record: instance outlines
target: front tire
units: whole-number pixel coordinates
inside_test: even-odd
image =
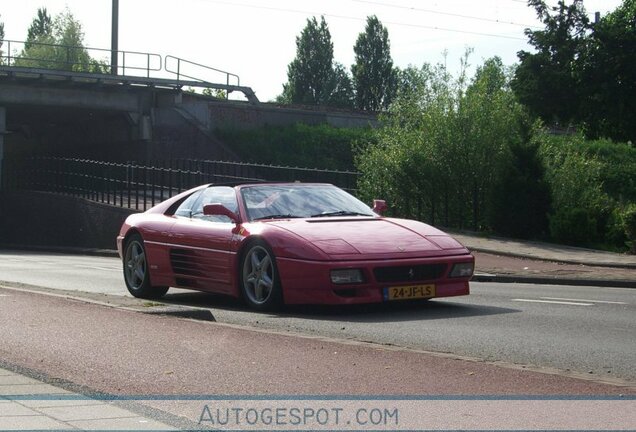
[[[123,269],[125,282],[128,290],[134,297],[146,299],[157,299],[165,295],[170,287],[153,287],[150,283],[150,278],[146,253],[142,237],[138,234],[133,234],[127,241],[124,248]]]
[[[283,302],[282,290],[276,264],[276,260],[274,255],[269,246],[263,240],[257,240],[248,245],[241,261],[239,271],[242,296],[248,305],[254,309],[264,311],[269,311],[279,309]]]

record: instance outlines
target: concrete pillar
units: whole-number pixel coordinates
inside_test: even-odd
[[[4,137],[6,133],[6,107],[0,107],[0,189],[4,188],[3,187],[3,175],[4,153]]]

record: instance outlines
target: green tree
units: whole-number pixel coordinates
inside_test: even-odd
[[[544,0],[529,0],[528,4],[535,8],[538,17],[546,28],[535,31],[529,29],[525,31],[531,45],[536,49],[535,53],[520,51],[518,55],[520,62],[512,82],[512,87],[517,97],[533,113],[549,124],[557,123],[567,125],[578,117],[581,99],[577,73],[580,69],[581,56],[585,49],[586,33],[589,28],[589,23],[582,0],[574,0],[568,6],[564,0],[559,0],[557,7],[548,7]]]
[[[277,102],[288,103],[295,103],[313,105],[333,105],[344,106],[348,105],[347,100],[351,98],[350,80],[344,68],[334,63],[333,54],[333,45],[330,32],[323,16],[319,21],[314,17],[307,20],[307,25],[296,39],[297,52],[296,57],[288,66],[288,81],[284,86],[283,94],[277,98]]]
[[[0,20],[0,64],[3,64],[4,61],[3,56],[3,51],[1,50],[4,40],[5,33],[4,32],[4,22],[1,22]]]
[[[331,92],[329,103],[330,106],[342,108],[349,108],[353,107],[354,101],[354,93],[352,81],[345,67],[342,64],[335,62],[332,78],[333,82],[330,86]]]
[[[456,136],[449,149],[455,159],[460,172],[453,173],[454,181],[463,184],[462,188],[465,202],[471,203],[470,214],[470,227],[476,230],[495,225],[488,218],[488,210],[491,206],[489,200],[506,167],[510,165],[512,158],[511,151],[512,147],[521,146],[528,138],[529,123],[522,108],[516,101],[509,87],[510,73],[498,56],[485,61],[483,65],[479,67],[463,95],[459,95],[459,105],[457,109],[457,116],[451,127],[455,129]],[[525,215],[516,215],[522,219],[517,222],[525,225]],[[512,209],[508,208],[506,213],[510,216]]]
[[[586,134],[590,138],[606,137],[618,141],[628,141],[636,142],[636,51],[632,48],[636,46],[636,0],[625,0],[616,10],[603,18],[593,26],[593,32],[590,37],[582,69],[581,86],[584,96],[581,117]]]
[[[50,39],[53,31],[53,22],[51,17],[48,13],[46,8],[38,8],[37,15],[33,20],[29,28],[25,45],[25,48],[30,48],[34,42],[40,41],[44,39]]]
[[[315,16],[307,20],[306,26],[302,31],[300,36],[296,38],[297,53],[295,58],[288,67],[288,80],[287,87],[285,92],[289,94],[290,102],[318,105],[327,103],[331,95],[330,90],[333,79],[333,45],[327,24],[323,15],[319,24]]]
[[[48,68],[60,70],[100,73],[106,73],[109,67],[106,62],[92,59],[84,46],[84,34],[81,24],[67,8],[62,13],[58,14],[53,21],[51,34],[44,33],[40,35],[23,49],[16,59],[16,66],[38,68]],[[33,21],[37,22],[40,14],[38,10],[38,16]]]
[[[416,93],[418,88],[424,83],[419,82],[421,77],[419,70],[414,66],[410,65],[403,69],[399,68],[395,68],[397,86],[396,84],[396,97],[411,95]]]
[[[203,88],[202,94],[208,96],[218,99],[227,99],[227,92],[226,90],[218,89],[205,88],[204,90]]]
[[[355,62],[351,67],[352,71],[356,102],[356,108],[366,110],[379,111],[388,108],[396,93],[397,75],[393,67],[393,63],[390,52],[390,43],[387,30],[381,23],[376,16],[368,16],[365,31],[360,33],[354,46]]]
[[[510,146],[527,139],[523,109],[516,101],[508,86],[509,73],[503,66],[499,58],[487,60],[470,83],[466,78],[464,69],[456,79],[441,65],[408,69],[408,84],[414,91],[402,91],[382,119],[382,127],[378,129],[377,143],[368,146],[357,158],[358,167],[363,173],[359,187],[365,198],[385,196],[398,214],[452,227],[480,229],[488,226],[488,210],[489,200],[505,166],[510,163]],[[467,67],[466,57],[462,64]]]
[[[87,70],[90,63],[90,57],[84,46],[84,34],[81,23],[76,19],[68,9],[55,17],[54,28],[56,43],[62,46],[60,49],[62,52],[60,56],[64,60],[62,55],[66,55],[66,59],[70,66],[74,70]]]

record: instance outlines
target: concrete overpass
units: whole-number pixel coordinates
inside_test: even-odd
[[[102,145],[114,142],[146,142],[152,140],[153,124],[153,114],[157,108],[174,106],[182,102],[183,89],[210,89],[221,90],[227,95],[241,92],[248,104],[259,104],[258,100],[252,89],[241,85],[237,75],[170,56],[163,58],[155,54],[122,51],[118,53],[122,58],[121,75],[75,71],[82,68],[78,63],[47,64],[46,60],[20,57],[10,54],[23,46],[22,53],[26,52],[24,42],[16,41],[5,41],[8,49],[3,55],[0,51],[0,177],[3,161],[7,154],[58,152],[66,147],[81,145],[72,141],[84,140],[88,143],[102,140]],[[194,67],[225,76],[225,83],[215,83],[196,78],[186,73]],[[132,152],[131,157],[144,157],[144,152]],[[163,73],[169,78],[152,76]],[[76,48],[55,45],[55,48]]]
[[[170,56],[161,57],[153,54],[120,52],[126,59],[120,75],[25,67],[7,55],[0,58],[0,171],[3,161],[14,156],[48,155],[87,158],[115,161],[179,158],[201,158],[221,160],[238,160],[237,155],[214,135],[215,129],[232,128],[241,129],[298,123],[315,124],[326,123],[338,127],[368,126],[376,121],[373,115],[320,108],[288,107],[260,103],[252,89],[241,85],[237,75]],[[222,91],[227,98],[221,99],[194,93],[189,89],[209,89]],[[130,66],[132,53],[142,56],[141,67]],[[217,76],[222,83],[199,79],[198,76]],[[243,96],[243,100],[228,100],[230,94]]]

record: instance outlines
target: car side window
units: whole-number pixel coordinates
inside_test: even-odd
[[[184,200],[174,213],[175,216],[178,216],[190,218],[192,215],[192,209],[200,195],[201,195],[202,191],[197,191]]]
[[[207,216],[203,214],[203,207],[208,204],[218,203],[223,205],[234,213],[238,213],[238,204],[234,188],[217,186],[219,187],[209,187],[202,192],[192,209],[192,218],[200,219],[215,222],[234,223],[229,217],[223,215]]]

